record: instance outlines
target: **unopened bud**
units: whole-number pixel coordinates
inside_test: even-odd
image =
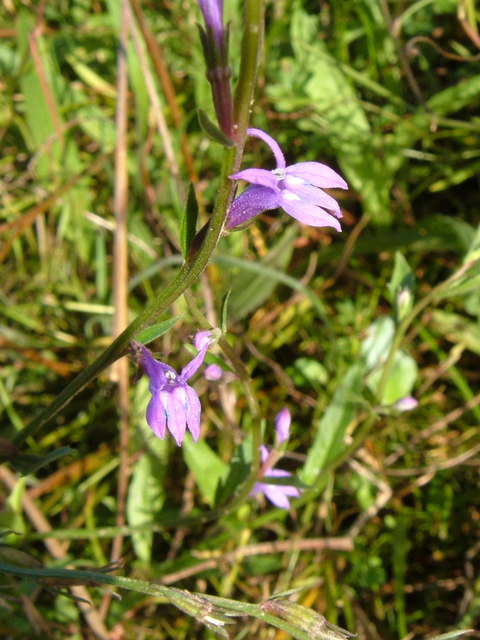
[[[290,601],[278,599],[265,600],[261,605],[261,608],[268,613],[281,619],[308,635],[311,640],[348,640],[356,635],[328,622],[325,617],[310,609],[296,603]]]

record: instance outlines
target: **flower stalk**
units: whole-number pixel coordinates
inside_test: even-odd
[[[263,37],[264,0],[246,0],[245,5],[241,66],[234,110],[235,147],[224,149],[218,190],[213,213],[208,224],[202,244],[192,258],[185,261],[175,277],[160,293],[90,366],[85,369],[28,425],[16,435],[14,442],[17,446],[50,420],[107,367],[127,353],[128,345],[141,331],[155,322],[157,318],[197,280],[209,262],[222,234],[226,217],[233,195],[233,185],[228,176],[239,170],[241,162],[248,124],[249,112],[254,91]]]

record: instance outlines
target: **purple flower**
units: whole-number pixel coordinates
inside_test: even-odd
[[[289,497],[300,497],[300,490],[293,486],[285,485],[268,484],[264,482],[257,482],[252,489],[250,493],[251,497],[262,492],[276,507],[287,509],[290,507]],[[272,468],[277,457],[276,452],[269,453],[265,446],[261,446],[260,451],[265,474],[264,479],[283,477],[291,477],[290,473],[284,470]],[[277,447],[288,440],[291,418],[288,408],[284,408],[276,415],[276,439]]]
[[[257,482],[252,489],[250,493],[251,496],[261,493],[277,507],[287,509],[290,507],[289,497],[300,497],[300,491],[294,486],[270,484],[262,482]],[[284,470],[278,469],[267,468],[264,478],[266,481],[270,478],[285,477],[291,477],[290,473]],[[270,455],[266,447],[261,446],[261,454],[262,462],[265,463]]]
[[[256,215],[264,211],[280,207],[288,214],[305,224],[318,227],[330,226],[341,232],[340,224],[337,218],[343,217],[336,199],[324,192],[322,188],[336,188],[347,189],[348,185],[340,175],[326,165],[316,162],[301,162],[287,167],[284,156],[279,146],[273,138],[260,129],[247,129],[248,135],[260,138],[269,146],[276,160],[276,168],[272,171],[254,168],[246,169],[230,176],[234,180],[244,180],[251,185],[236,198],[231,205],[226,224],[228,230],[243,224]]]
[[[149,389],[152,396],[147,408],[146,417],[149,426],[157,437],[164,438],[167,428],[176,441],[177,445],[181,445],[187,429],[188,428],[195,442],[199,439],[200,432],[200,422],[201,406],[197,393],[186,382],[193,376],[202,364],[207,350],[211,342],[207,337],[208,332],[200,332],[201,336],[197,341],[198,333],[195,342],[199,352],[182,370],[180,375],[170,366],[154,359],[147,348],[138,342],[132,342],[132,347],[139,356],[139,362],[149,379]]]

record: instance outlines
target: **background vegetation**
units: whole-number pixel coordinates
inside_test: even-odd
[[[0,467],[1,524],[9,562],[37,567],[102,567],[121,558],[120,575],[252,603],[295,588],[295,600],[368,640],[425,637],[478,624],[480,609],[479,471],[480,237],[478,212],[480,107],[478,11],[474,0],[358,1],[277,0],[268,3],[264,58],[251,122],[277,138],[290,162],[317,160],[338,168],[352,188],[338,195],[344,214],[342,233],[300,226],[282,213],[267,212],[248,230],[225,237],[201,281],[163,319],[177,318],[173,328],[153,348],[178,369],[190,358],[187,348],[202,312],[213,326],[220,326],[222,301],[228,291],[227,340],[249,371],[265,424],[265,442],[273,443],[275,414],[286,404],[294,415],[288,455],[281,463],[310,487],[288,512],[252,498],[232,512],[211,512],[235,486],[231,476],[252,417],[238,381],[215,384],[197,379],[203,408],[202,441],[177,448],[172,439],[157,440],[146,426],[147,380],[132,383],[127,397],[119,370],[105,372],[27,443],[13,466]],[[119,310],[113,299],[115,154],[119,4],[114,0],[5,1],[0,26],[1,239],[0,346],[1,454],[8,454],[9,440],[109,343]],[[196,25],[201,18],[195,1],[135,2],[128,47],[128,316],[131,320],[169,281],[180,263],[179,227],[188,181],[193,181],[204,222],[215,196],[221,148],[199,129],[197,107],[213,114]],[[96,617],[83,618],[77,603],[54,590],[71,584],[57,580],[48,585],[4,574],[0,602],[0,624],[5,638],[92,638],[211,638],[214,633],[157,597],[125,590],[120,601],[88,583]],[[251,617],[228,626],[232,638],[288,638],[288,634]],[[238,70],[242,2],[225,0],[226,19],[231,21],[231,58],[234,77]],[[274,166],[267,147],[253,139],[248,142],[243,166]],[[35,461],[62,446],[75,450],[32,471]],[[410,394],[420,403],[412,412],[398,412],[391,405]],[[225,362],[225,356],[217,349],[208,361]]]

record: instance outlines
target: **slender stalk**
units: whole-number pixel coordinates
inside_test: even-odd
[[[191,284],[197,280],[207,265],[221,237],[225,219],[233,196],[233,182],[227,177],[239,169],[241,163],[256,79],[263,37],[264,0],[246,0],[245,5],[244,35],[242,45],[242,54],[239,78],[234,108],[236,131],[236,146],[230,149],[224,149],[218,190],[213,214],[209,222],[203,242],[195,255],[184,262],[176,276],[163,290],[90,366],[81,372],[26,428],[16,435],[14,442],[17,446],[56,415],[63,408],[88,384],[102,371],[126,352],[129,343],[144,329],[152,324]]]
[[[128,224],[127,218],[128,206],[128,146],[127,142],[128,114],[128,71],[126,54],[128,43],[129,21],[128,0],[121,0],[120,9],[119,44],[117,59],[116,151],[115,158],[114,211],[116,223],[113,253],[114,262],[113,279],[114,303],[115,308],[113,334],[118,336],[128,325],[128,242],[127,238]],[[128,365],[126,358],[122,358],[115,362],[111,369],[112,377],[117,383],[119,435],[119,464],[117,486],[117,508],[115,518],[115,523],[119,528],[126,523],[126,506],[130,471],[129,450],[129,416],[130,415]],[[123,537],[119,534],[113,541],[110,558],[113,563],[119,560],[122,553]],[[112,594],[107,591],[103,598],[100,610],[102,617],[106,616],[111,602]]]
[[[256,79],[257,71],[259,64],[263,41],[264,15],[265,6],[264,0],[245,0],[245,7],[241,56],[241,67],[234,102],[234,136],[239,147],[243,150],[248,126]]]

